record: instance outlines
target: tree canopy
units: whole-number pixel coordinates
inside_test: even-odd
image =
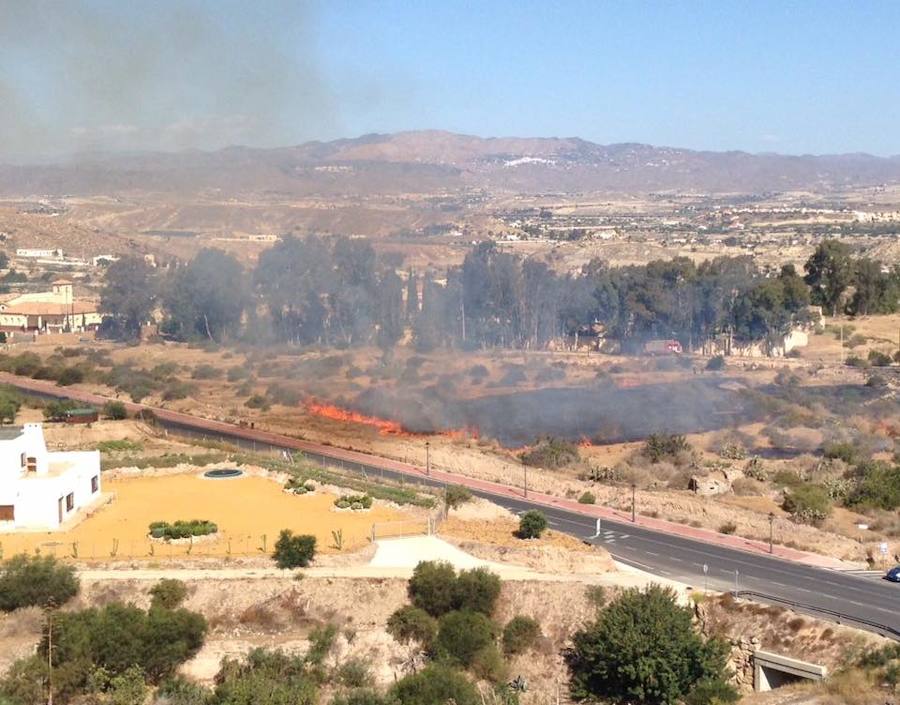
[[[577,700],[604,699],[619,703],[637,703],[649,705],[673,705],[689,694],[697,683],[722,680],[725,672],[727,645],[715,640],[704,640],[694,628],[690,608],[677,604],[675,593],[671,589],[652,585],[644,591],[628,589],[602,610],[596,620],[574,635],[572,648],[567,655],[572,696]]]

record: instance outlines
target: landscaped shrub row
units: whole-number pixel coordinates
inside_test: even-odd
[[[310,481],[303,481],[298,478],[294,477],[286,481],[284,488],[287,491],[297,495],[302,495],[313,491],[317,488],[314,483]]]
[[[345,495],[338,498],[334,501],[334,505],[339,509],[350,509],[357,511],[371,508],[373,500],[367,493],[360,495]]]
[[[149,525],[149,533],[152,538],[171,540],[209,535],[218,532],[218,527],[214,522],[207,520],[195,520],[186,521],[182,520],[178,520],[172,523],[162,521],[154,522]]]

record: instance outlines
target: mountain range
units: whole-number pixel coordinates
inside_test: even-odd
[[[232,195],[253,193],[282,197],[458,192],[467,188],[516,193],[580,192],[641,193],[664,191],[722,193],[755,193],[794,190],[827,191],[900,182],[900,156],[878,157],[866,154],[813,155],[700,151],[632,143],[601,145],[577,138],[484,138],[441,131],[388,133],[276,148],[231,147],[212,152],[188,151],[175,153],[81,154],[54,165],[0,165],[0,195],[11,197],[34,195],[106,195],[135,192]]]

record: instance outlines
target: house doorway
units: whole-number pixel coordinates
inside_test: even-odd
[[[64,512],[64,498],[60,497],[58,500],[58,520],[59,524],[63,524]]]
[[[14,521],[15,518],[14,513],[14,505],[0,505],[0,521]]]

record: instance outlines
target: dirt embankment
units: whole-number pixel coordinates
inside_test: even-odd
[[[696,605],[696,615],[702,631],[708,635],[723,638],[731,644],[730,668],[734,671],[737,684],[744,691],[751,690],[753,683],[753,651],[760,649],[825,666],[832,673],[869,648],[882,646],[890,641],[870,633],[805,616],[778,606],[768,606],[746,601],[736,600],[728,593],[702,601]]]

